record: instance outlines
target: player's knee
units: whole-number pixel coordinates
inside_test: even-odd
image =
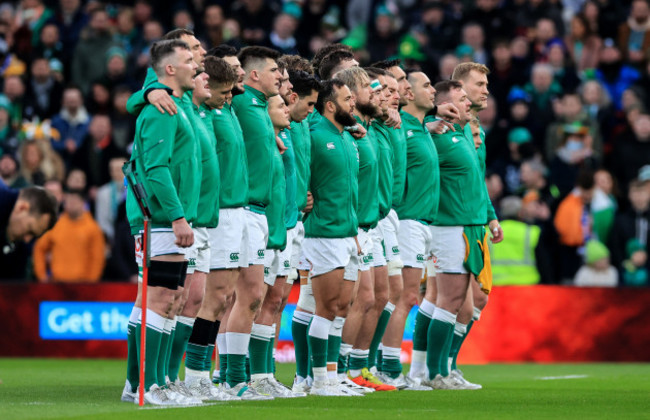
[[[252,300],[251,301],[249,305],[249,310],[254,313],[257,313],[260,308],[262,303],[262,299],[260,298],[256,298]]]
[[[378,309],[379,310],[383,310],[383,309],[388,302],[389,300],[389,295],[388,291],[381,291],[375,293],[375,298],[374,307]]]
[[[474,293],[473,300],[473,302],[474,306],[482,310],[487,306],[488,301],[488,297],[489,296],[482,292],[480,293]]]

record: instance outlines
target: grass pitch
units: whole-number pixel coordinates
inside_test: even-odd
[[[136,405],[119,402],[125,375],[125,360],[0,359],[0,360],[0,419],[152,419],[156,420],[198,418],[248,420],[301,419],[429,419],[434,418],[481,419],[596,418],[650,418],[650,364],[613,364],[495,365],[462,367],[466,377],[483,385],[484,389],[477,391],[448,391],[376,393],[358,398],[311,397],[287,400],[223,403],[199,407],[158,409],[154,407],[140,408]],[[278,363],[278,378],[286,384],[291,383],[295,365]]]

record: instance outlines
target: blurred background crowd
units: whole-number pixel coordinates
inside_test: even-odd
[[[613,286],[647,286],[650,264],[647,253],[650,213],[650,2],[646,0],[208,0],[127,1],[23,0],[0,4],[0,182],[14,188],[42,184],[61,202],[62,216],[55,228],[33,244],[20,245],[12,254],[0,253],[0,279],[17,281],[133,281],[137,270],[133,261],[133,243],[125,216],[122,162],[128,157],[136,119],[125,111],[130,94],[140,88],[148,66],[150,46],[171,28],[191,28],[207,49],[225,43],[235,46],[263,45],[309,58],[322,46],[338,41],[351,46],[362,65],[389,58],[401,58],[404,67],[421,68],[434,80],[448,79],[457,63],[468,61],[483,63],[491,69],[489,107],[479,115],[486,134],[488,172],[486,178],[490,196],[504,227],[506,242],[492,248],[495,284],[552,283]]]

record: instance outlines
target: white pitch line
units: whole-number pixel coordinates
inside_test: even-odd
[[[587,375],[566,375],[564,376],[553,376],[537,377],[534,379],[539,380],[556,380],[573,379],[577,379],[586,378],[589,376]]]

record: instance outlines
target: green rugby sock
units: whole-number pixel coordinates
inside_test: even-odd
[[[292,336],[295,350],[296,368],[296,374],[303,379],[309,376],[309,349],[307,339],[309,324],[313,315],[302,311],[294,311],[292,322]]]
[[[377,365],[377,354],[378,348],[381,342],[387,326],[395,306],[393,303],[388,302],[379,317],[369,350],[369,359],[368,363],[370,368]]]
[[[455,349],[453,341],[452,343],[452,348],[451,353],[452,359],[451,370],[457,370],[457,358],[461,348],[466,338],[467,337],[474,322],[472,319],[467,326],[465,331]]]
[[[456,315],[453,314],[440,308],[436,308],[428,332],[427,365],[429,372],[429,378],[433,380],[438,373],[444,377],[449,375],[448,366],[448,358],[455,323]]]
[[[173,334],[173,339],[170,343],[170,350],[169,377],[170,381],[175,382],[178,378],[180,367],[187,348],[189,338],[191,334],[195,320],[196,319],[182,316],[178,316],[174,336]]]
[[[136,391],[139,383],[138,354],[138,350],[136,336],[136,330],[139,323],[139,319],[141,312],[141,308],[133,306],[127,329],[127,379],[131,387],[132,392]]]

